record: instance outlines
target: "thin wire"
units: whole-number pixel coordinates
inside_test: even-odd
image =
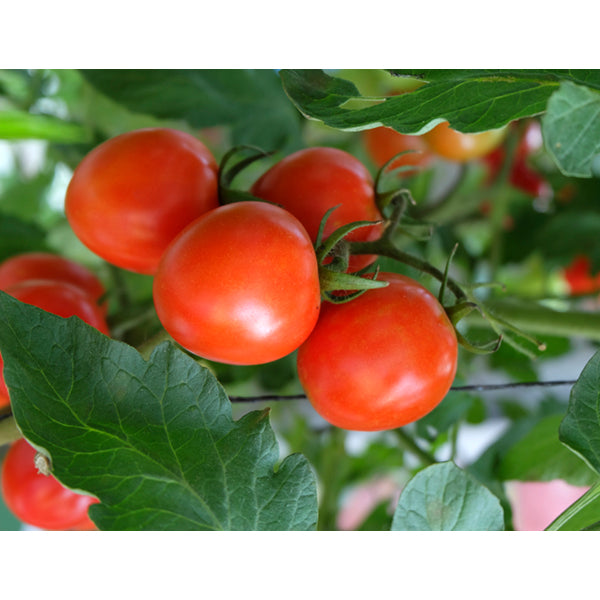
[[[480,392],[484,392],[497,390],[523,388],[544,387],[573,386],[577,380],[558,380],[556,381],[528,382],[496,384],[489,384],[457,386],[452,387],[449,391]],[[230,396],[229,398],[232,403],[247,403],[273,401],[282,401],[307,400],[306,394],[283,395],[266,394],[251,397],[239,396]],[[0,415],[0,421],[11,416],[10,411]]]
[[[471,392],[473,391],[482,392],[506,389],[542,387],[573,386],[577,380],[559,380],[557,381],[530,382],[495,384],[469,385],[452,387],[450,391],[460,391]],[[261,395],[252,397],[236,396],[230,396],[230,401],[238,403],[249,402],[272,401],[285,401],[302,400],[306,399],[306,395],[302,394],[296,394],[287,396],[275,395]]]

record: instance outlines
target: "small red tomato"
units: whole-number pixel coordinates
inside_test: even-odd
[[[364,165],[352,155],[339,149],[326,147],[313,147],[298,151],[282,159],[262,175],[251,188],[251,193],[256,197],[281,206],[293,214],[304,226],[315,244],[321,221],[328,210],[339,205],[331,214],[324,229],[324,239],[341,226],[358,221],[381,221],[381,216],[375,204],[375,196],[372,177]],[[353,241],[370,241],[378,238],[382,230],[382,225],[362,227],[350,233],[346,239]],[[349,271],[356,271],[374,262],[377,257],[370,255],[357,255],[350,258]]]
[[[97,302],[105,292],[105,288],[97,276],[86,267],[64,257],[50,253],[40,252],[31,252],[12,256],[0,264],[0,290],[5,290],[13,285],[29,280],[47,280],[62,281],[76,286],[88,293]]]
[[[570,294],[574,296],[594,293],[600,291],[600,273],[592,274],[591,269],[591,262],[588,256],[582,255],[578,255],[573,260],[563,271],[563,276],[569,287]]]
[[[310,238],[301,223],[289,212],[275,205],[257,201],[244,201],[217,208],[198,219],[181,232],[165,252],[154,280],[154,301],[158,316],[166,330],[179,344],[191,352],[210,360],[234,364],[259,364],[273,361],[294,351],[308,336],[317,320],[320,307],[320,292],[317,260]]]
[[[88,506],[99,501],[90,496],[75,492],[65,487],[51,475],[46,475],[39,473],[34,463],[36,450],[23,437],[12,444],[4,458],[1,481],[3,498],[8,509],[22,522],[45,530],[90,530],[96,528],[88,515]]]
[[[398,172],[399,176],[405,176],[416,173],[419,167],[426,167],[431,162],[431,154],[421,136],[402,134],[389,127],[377,127],[363,132],[363,138],[366,150],[375,165],[380,168],[388,161],[401,152],[407,152],[392,162],[388,169],[392,169],[400,167],[415,167],[415,169]]]
[[[422,417],[438,405],[447,393],[453,381],[457,365],[457,338],[453,327],[442,306],[428,290],[410,278],[398,274],[382,273],[378,279],[390,282],[387,287],[370,290],[345,304],[324,304],[318,322],[310,336],[298,351],[297,364],[299,379],[313,407],[327,421],[340,428],[363,431],[377,431],[401,427]]]
[[[465,162],[485,156],[501,143],[506,133],[506,129],[502,128],[476,133],[464,133],[451,129],[448,123],[444,121],[422,136],[430,151],[445,159],[458,162]]]
[[[213,156],[203,143],[187,133],[167,128],[149,128],[121,134],[102,143],[88,154],[76,168],[66,193],[65,208],[69,223],[80,240],[95,253],[112,264],[141,274],[153,274],[166,247],[185,226],[202,214],[218,205],[217,186],[217,165]]]
[[[33,280],[22,282],[9,287],[4,291],[8,294],[23,302],[27,303],[62,317],[77,316],[103,333],[109,336],[109,331],[104,314],[104,309],[98,306],[90,296],[79,288],[65,282],[44,280]],[[3,375],[4,364],[0,354],[0,408],[9,405],[10,401],[8,392]]]

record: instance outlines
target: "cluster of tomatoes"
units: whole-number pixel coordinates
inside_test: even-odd
[[[322,302],[322,277],[333,257],[318,257],[319,244],[351,222],[368,224],[347,232],[346,241],[373,241],[381,237],[385,224],[375,200],[374,182],[367,168],[353,156],[336,148],[314,147],[295,152],[280,160],[255,181],[245,199],[229,203],[222,201],[219,166],[206,146],[190,134],[163,127],[126,132],[99,145],[78,164],[67,190],[65,208],[68,221],[79,239],[105,261],[127,270],[153,276],[153,296],[157,315],[168,334],[190,353],[212,361],[242,365],[269,363],[297,351],[298,378],[315,409],[332,424],[345,429],[372,431],[391,429],[413,422],[431,411],[445,396],[455,376],[458,352],[455,330],[440,302],[425,288],[407,276],[378,272],[377,279],[386,284],[343,303]],[[0,288],[19,299],[64,317],[76,315],[108,336],[103,284],[86,269],[59,256],[34,254],[13,257],[0,266]],[[48,529],[88,528],[87,506],[96,500],[67,490],[51,477],[38,474],[33,464],[34,449],[23,439],[12,445],[3,464],[2,485],[6,503],[21,520]],[[423,136],[404,136],[384,127],[365,132],[365,145],[379,167],[399,152],[418,149],[419,153],[406,154],[397,159],[410,166],[425,165],[433,153],[452,160],[467,160],[486,155],[502,141],[503,130],[474,135],[458,134],[442,124]],[[347,272],[363,274],[377,257],[370,254],[352,254],[347,261]],[[0,406],[9,404],[8,391],[0,375]],[[43,516],[45,508],[58,501],[65,511]]]

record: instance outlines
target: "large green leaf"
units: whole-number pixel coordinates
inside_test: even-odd
[[[593,158],[600,153],[600,92],[581,85],[576,85],[569,81],[564,81],[548,100],[547,113],[542,120],[543,133],[546,149],[553,155],[558,166],[565,175],[580,177],[592,177]]]
[[[231,405],[220,385],[208,370],[167,342],[156,348],[147,362],[134,348],[108,338],[76,318],[63,319],[0,293],[0,346],[15,419],[26,438],[51,458],[54,475],[66,486],[95,495],[102,503],[91,506],[90,515],[100,529],[121,530],[311,530],[317,525],[316,478],[303,455],[290,455],[276,468],[279,448],[265,412],[253,411],[237,421],[232,420]]]
[[[567,413],[560,425],[559,432],[559,439],[583,459],[595,472],[600,473],[600,351],[597,351],[587,363],[571,391]]]
[[[550,481],[554,479],[562,479],[573,485],[580,486],[591,485],[598,480],[598,474],[593,471],[577,456],[559,441],[558,430],[563,415],[551,415],[541,421],[506,453],[499,466],[499,474],[502,479],[509,480],[534,481]]]
[[[296,112],[283,92],[276,72],[272,70],[241,70],[237,69],[191,70],[180,69],[164,70],[149,69],[139,70],[82,70],[84,77],[102,93],[134,112],[149,114],[162,119],[175,119],[184,120],[194,127],[200,128],[224,125],[232,127],[232,144],[252,144],[267,150],[292,149],[300,144],[300,121]]]
[[[363,98],[353,83],[327,74],[320,70],[281,70],[280,75],[286,93],[302,113],[309,118],[320,120],[332,127],[345,130],[359,130],[382,124],[408,134],[421,134],[446,119],[454,129],[465,132],[477,132],[500,127],[515,119],[540,114],[545,111],[548,99],[564,78],[598,88],[600,84],[600,71],[539,70],[462,70],[420,71],[401,70],[395,73],[422,79],[425,84],[410,93],[387,97]]]
[[[499,499],[470,475],[451,462],[446,462],[433,465],[417,473],[409,482],[401,494],[392,522],[392,530],[399,531],[499,531],[504,529],[503,511]]]

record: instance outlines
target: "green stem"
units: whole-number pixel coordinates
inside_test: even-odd
[[[600,314],[582,311],[560,312],[532,302],[525,302],[514,300],[497,300],[485,303],[485,308],[492,314],[508,322],[515,327],[532,334],[542,334],[567,337],[581,337],[589,340],[600,341]],[[474,311],[467,319],[478,318]]]
[[[388,241],[384,239],[368,242],[351,242],[351,254],[373,254],[387,257],[407,265],[415,269],[429,274],[442,283],[446,280],[446,286],[454,295],[458,301],[462,300],[466,300],[467,296],[458,283],[450,277],[446,278],[444,273],[424,260],[400,250]]]
[[[410,435],[402,428],[394,429],[399,441],[405,449],[418,458],[423,463],[427,465],[437,464],[436,458],[420,447]]]

